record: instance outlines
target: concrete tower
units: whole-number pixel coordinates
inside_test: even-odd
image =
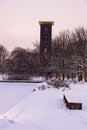
[[[45,63],[46,64],[49,60],[51,56],[51,48],[52,34],[52,25],[55,23],[52,21],[39,21],[40,27],[40,60],[43,65]]]

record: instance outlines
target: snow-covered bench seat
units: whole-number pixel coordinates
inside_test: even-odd
[[[64,101],[65,101],[66,105],[69,109],[73,109],[82,110],[82,103],[79,102],[74,100],[74,98],[73,98],[69,95],[65,95],[64,93],[63,97]]]

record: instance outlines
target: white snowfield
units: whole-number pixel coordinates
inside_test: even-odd
[[[59,89],[53,88],[52,87],[48,88],[46,83],[39,84],[33,83],[35,84],[29,83],[25,84],[15,83],[0,83],[0,130],[87,130],[87,83],[82,82],[74,84],[75,83],[69,83],[70,87],[70,90],[66,89],[63,92],[63,88]],[[70,110],[67,108],[66,107],[63,98],[63,94],[64,94],[70,97],[74,102],[77,101],[82,103],[82,110]],[[41,85],[43,85],[42,84],[47,88],[43,90],[38,90],[37,87]],[[36,89],[35,90],[35,91],[32,90]]]

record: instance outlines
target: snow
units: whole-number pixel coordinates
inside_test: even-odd
[[[83,130],[87,130],[87,83],[81,82],[75,84],[72,82],[68,82],[70,86],[70,90],[65,89],[65,91],[63,91],[62,87],[61,89],[57,89],[52,87],[48,87],[48,86],[45,82],[41,84],[41,83],[36,84],[36,83],[10,83],[0,83],[0,130],[20,130],[18,129],[25,130],[59,130],[57,129],[62,130],[78,130],[76,129]],[[63,97],[64,94],[71,98],[74,102],[78,101],[82,103],[82,110],[69,110],[66,106],[64,102]],[[39,87],[44,85],[45,86],[44,89],[42,89]]]
[[[35,83],[29,83],[31,84],[25,83],[8,83],[0,82],[0,114],[4,114],[6,112],[10,109],[21,100],[26,96],[30,94],[35,87],[35,85],[34,87]]]

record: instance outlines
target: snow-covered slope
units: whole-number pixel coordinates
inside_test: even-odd
[[[0,125],[0,130],[2,130],[6,128],[6,130],[20,130],[18,129],[25,130],[59,130],[57,129],[63,130],[67,129],[68,130],[78,130],[76,129],[82,130],[86,130],[87,128],[87,83],[78,83],[76,84],[70,83],[70,88],[72,89],[68,90],[62,91],[62,89],[47,88],[44,90],[37,90],[26,96],[7,112],[1,116]],[[78,98],[78,101],[82,102],[83,106],[83,109],[81,110],[69,110],[67,109],[63,100],[63,94],[66,94],[71,96],[74,101],[75,99],[75,102]]]
[[[0,81],[0,114],[4,114],[5,113],[19,102],[25,97],[30,94],[35,87],[37,85],[34,83],[29,83],[31,84],[25,83],[3,83],[5,82],[1,83]]]

